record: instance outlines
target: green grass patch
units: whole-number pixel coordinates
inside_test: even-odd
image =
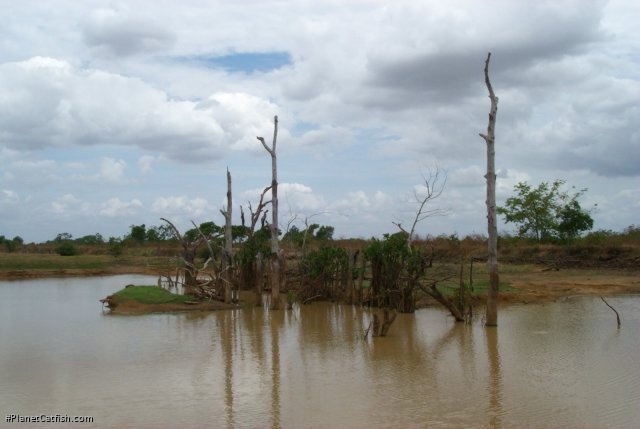
[[[193,300],[193,297],[186,295],[177,295],[159,287],[155,286],[129,286],[113,294],[113,298],[118,302],[133,301],[145,304],[183,303],[186,301]]]
[[[90,254],[85,254],[70,256],[63,256],[56,254],[5,253],[0,254],[0,271],[33,270],[100,269],[106,270],[115,266],[120,267],[136,267],[171,268],[175,269],[175,263],[166,257],[154,257],[132,256],[114,257],[110,255]]]
[[[96,269],[105,268],[113,264],[114,258],[103,255],[86,255],[64,256],[53,254],[24,254],[16,253],[14,254],[3,254],[0,258],[0,270],[31,270],[36,269],[47,270],[70,269]]]

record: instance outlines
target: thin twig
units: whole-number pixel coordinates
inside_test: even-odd
[[[621,320],[618,312],[601,296],[600,297],[600,298],[609,308],[615,312],[617,319],[617,323],[618,329],[621,325]]]

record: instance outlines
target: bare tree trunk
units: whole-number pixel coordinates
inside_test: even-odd
[[[256,255],[255,262],[255,280],[256,304],[257,308],[262,306],[262,287],[264,279],[263,268],[263,256],[261,252]]]
[[[386,336],[392,323],[395,321],[397,314],[398,313],[394,311],[393,315],[389,317],[389,310],[384,308],[383,313],[383,322],[380,331],[380,335],[378,335],[383,337]]]
[[[277,162],[276,147],[278,127],[278,117],[274,116],[274,131],[271,149],[269,148],[262,137],[257,137],[267,151],[271,155],[272,161],[272,183],[271,187],[272,199],[272,222],[270,226],[271,234],[271,265],[272,269],[271,276],[271,309],[275,310],[279,309],[279,303],[280,299],[279,294],[281,278],[281,257],[278,236],[278,199]]]
[[[346,275],[346,292],[347,304],[354,304],[356,301],[356,295],[354,286],[353,273],[355,265],[355,261],[357,257],[357,251],[350,249],[348,252],[348,263]]]
[[[380,327],[380,322],[378,314],[374,314],[373,317],[373,324],[372,337],[376,337],[379,335]]]
[[[363,251],[358,252],[358,266],[359,266],[357,283],[356,298],[356,303],[363,304],[363,289],[364,277],[366,265],[366,259]]]
[[[491,53],[488,53],[484,69],[485,81],[489,94],[491,105],[489,116],[487,135],[479,134],[485,140],[487,147],[487,172],[485,177],[487,184],[487,198],[486,202],[487,208],[488,234],[488,255],[489,285],[487,298],[486,321],[486,326],[497,326],[497,308],[499,281],[497,254],[497,228],[496,209],[495,188],[496,184],[495,163],[495,124],[496,120],[498,99],[495,95],[489,79],[488,69],[491,55]]]
[[[224,299],[225,303],[230,303],[232,300],[232,272],[233,260],[232,237],[232,187],[231,174],[227,168],[227,207],[223,210],[221,212],[225,219],[225,228],[224,232],[225,240],[224,250],[222,258],[222,276],[224,287]]]

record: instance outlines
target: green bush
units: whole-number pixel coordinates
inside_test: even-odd
[[[81,252],[79,250],[73,243],[69,242],[63,242],[63,243],[56,247],[55,250],[56,253],[62,256],[72,256],[77,255]]]

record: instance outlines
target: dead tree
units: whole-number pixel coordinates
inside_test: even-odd
[[[263,262],[263,256],[262,252],[258,250],[255,254],[251,251],[249,256],[250,260],[245,257],[240,261],[241,274],[244,284],[249,287],[254,287],[256,295],[255,306],[262,306]],[[272,188],[268,186],[261,193],[258,204],[255,210],[249,201],[248,205],[250,216],[250,226],[246,227],[244,211],[240,205],[242,225],[247,228],[248,239],[243,246],[254,246],[254,235],[256,226],[261,217],[265,219],[267,213],[266,206],[272,201],[264,201],[265,194]]]
[[[231,174],[227,168],[227,206],[220,211],[225,219],[225,227],[224,232],[225,242],[221,260],[221,268],[222,280],[224,284],[224,299],[225,303],[230,303],[232,300],[232,286],[233,282],[232,269],[233,265],[232,228],[232,185]]]
[[[199,247],[205,240],[202,236],[193,242],[189,241],[187,237],[181,235],[179,231],[172,222],[164,218],[160,218],[171,227],[183,250],[182,255],[183,261],[185,265],[185,275],[184,286],[192,286],[196,284],[197,280],[198,269],[195,265],[196,252]]]
[[[270,154],[272,161],[272,178],[271,189],[272,197],[271,201],[272,209],[272,222],[270,226],[271,234],[271,303],[270,307],[273,311],[279,309],[279,294],[281,278],[281,265],[282,260],[279,246],[278,233],[278,199],[277,160],[276,149],[278,126],[278,117],[274,116],[274,130],[271,148],[267,145],[263,137],[257,137],[265,149]]]
[[[488,255],[489,285],[487,297],[486,320],[486,326],[497,326],[497,307],[499,283],[499,278],[497,256],[497,231],[496,202],[495,189],[496,185],[495,162],[495,126],[497,111],[498,97],[496,97],[490,82],[488,69],[491,56],[490,51],[485,62],[484,73],[485,79],[485,83],[487,87],[491,104],[488,122],[487,134],[478,134],[485,140],[487,149],[487,171],[485,176],[487,185],[487,197],[486,201],[487,209],[488,235]]]

